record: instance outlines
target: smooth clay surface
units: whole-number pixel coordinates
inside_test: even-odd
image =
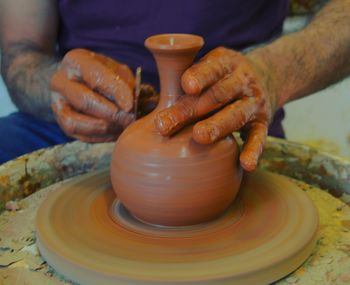
[[[60,273],[81,284],[188,284],[247,284],[251,285],[266,284],[277,280],[298,268],[311,252],[314,245],[318,224],[317,212],[311,201],[303,191],[285,177],[270,173],[260,171],[246,176],[236,200],[220,218],[208,223],[185,227],[158,227],[142,223],[136,219],[123,207],[111,188],[108,173],[104,171],[78,177],[62,185],[59,190],[52,192],[40,207],[36,216],[37,244],[44,259]]]
[[[181,75],[191,64],[197,52],[203,44],[203,40],[200,36],[180,34],[165,34],[151,37],[146,40],[145,44],[154,55],[160,76],[161,87],[160,102],[156,110],[142,119],[137,121],[125,130],[116,143],[111,164],[111,179],[114,191],[128,210],[136,217],[148,223],[167,226],[178,226],[191,225],[208,221],[218,217],[231,203],[238,192],[242,176],[242,172],[238,161],[239,149],[234,138],[229,136],[213,145],[201,145],[192,140],[192,125],[169,138],[161,136],[155,127],[154,120],[157,113],[167,107],[172,105],[183,93],[180,84]]]

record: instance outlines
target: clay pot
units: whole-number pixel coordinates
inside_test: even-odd
[[[161,110],[173,104],[183,93],[180,84],[181,75],[191,65],[196,54],[203,44],[203,39],[199,36],[183,34],[164,34],[150,37],[145,42],[146,47],[151,51],[156,61],[160,77],[161,88],[159,105],[152,113],[130,125],[119,138],[114,149],[111,165],[111,179],[114,191],[125,207],[137,218],[148,223],[166,226],[183,226],[206,222],[219,216],[230,204],[236,196],[241,182],[242,172],[238,162],[239,149],[233,137],[229,136],[212,145],[201,145],[192,140],[192,125],[169,138],[161,136],[157,131],[154,124],[154,116]]]

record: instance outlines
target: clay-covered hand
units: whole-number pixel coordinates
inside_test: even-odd
[[[208,116],[210,117],[196,123],[193,128],[193,139],[202,144],[210,144],[235,131],[241,130],[245,139],[245,144],[240,156],[240,163],[245,170],[250,171],[255,169],[259,158],[262,152],[266,137],[269,124],[275,109],[275,97],[269,87],[269,74],[263,69],[261,64],[257,64],[247,56],[230,49],[219,47],[210,52],[198,62],[185,71],[182,77],[182,88],[187,95],[181,97],[176,104],[158,113],[155,120],[156,127],[162,135],[169,136],[189,123]]]
[[[57,71],[53,76],[51,80],[52,98],[51,103],[53,112],[58,123],[66,134],[71,137],[87,142],[101,142],[112,141],[116,139],[123,129],[135,120],[134,107],[134,97],[135,79],[129,67],[123,64],[117,62],[105,56],[83,49],[74,49],[67,53],[63,59]],[[148,97],[155,101],[154,96],[148,96],[140,107],[140,112],[145,108],[149,108]]]

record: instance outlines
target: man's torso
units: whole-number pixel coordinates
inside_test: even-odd
[[[143,43],[148,36],[163,33],[190,33],[200,35],[204,37],[206,44],[199,54],[199,57],[218,46],[223,46],[240,49],[266,41],[277,35],[281,32],[283,21],[288,11],[288,0],[251,0],[247,1],[241,0],[184,0],[170,1],[158,0],[129,0],[125,1],[105,0],[58,0],[60,17],[59,49],[62,55],[72,48],[85,48],[102,53],[128,65],[134,70],[138,66],[142,66],[144,80],[157,85],[157,74],[154,62],[148,51],[144,48]]]

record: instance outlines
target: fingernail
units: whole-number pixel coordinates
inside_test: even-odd
[[[186,94],[191,95],[198,95],[198,94],[200,91],[200,86],[199,82],[197,78],[191,74],[183,77],[182,82],[182,87]]]
[[[193,131],[193,136],[195,140],[196,141],[202,144],[209,144],[215,142],[220,136],[220,130],[216,127],[218,126],[201,123],[199,123],[194,126]]]
[[[255,170],[257,166],[257,163],[256,158],[249,156],[245,153],[242,153],[240,156],[240,163],[242,167],[245,171],[251,172]]]
[[[174,120],[170,114],[163,112],[161,112],[156,115],[154,122],[157,129],[162,135],[169,135],[169,134],[171,131],[174,124]]]
[[[128,113],[122,110],[114,114],[113,118],[115,122],[119,125],[124,129],[133,122],[135,121],[135,117],[134,114]]]

